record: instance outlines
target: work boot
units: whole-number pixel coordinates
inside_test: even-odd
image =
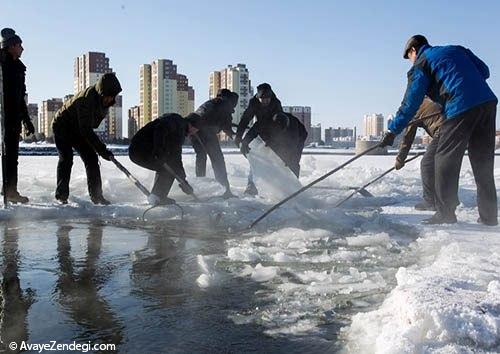
[[[416,210],[423,211],[434,211],[436,210],[435,205],[428,202],[424,200],[424,201],[421,202],[416,204],[414,207]]]
[[[177,202],[173,199],[166,197],[167,196],[161,197],[153,193],[151,193],[148,197],[148,201],[150,205],[154,206],[171,205],[176,203]]]
[[[221,197],[224,199],[228,199],[237,197],[231,192],[231,190],[230,189],[227,189],[223,195]]]
[[[174,199],[167,197],[162,197],[157,205],[171,205],[176,204],[176,201]]]
[[[109,205],[112,203],[106,199],[101,195],[100,196],[92,197],[91,196],[91,200],[94,204]]]
[[[13,192],[7,192],[7,201],[15,204],[20,203],[24,204],[29,202],[29,198],[28,198],[25,196],[20,195],[19,192],[15,191]]]
[[[439,213],[435,213],[431,218],[425,219],[421,222],[424,224],[430,225],[445,224],[452,224],[457,222],[456,216],[453,214],[448,216],[444,216]]]
[[[68,204],[68,200],[67,198],[57,197],[56,196],[56,200],[61,204],[64,205]]]
[[[485,220],[482,218],[480,216],[477,220],[478,223],[489,226],[494,226],[498,225],[498,223],[497,219],[491,220]]]
[[[247,187],[244,193],[247,195],[252,196],[256,196],[258,193],[258,191],[254,183],[250,182],[251,183],[248,183]]]

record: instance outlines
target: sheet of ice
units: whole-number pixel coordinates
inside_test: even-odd
[[[248,155],[248,160],[251,166],[253,176],[253,180],[261,195],[274,201],[281,200],[303,187],[300,182],[290,169],[284,163],[279,156],[275,154],[271,148],[267,147],[261,138],[257,136],[250,144],[250,152]]]

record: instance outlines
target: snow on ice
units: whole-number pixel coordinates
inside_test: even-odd
[[[223,200],[216,198],[206,203],[196,204],[175,185],[171,196],[178,200],[192,224],[212,227],[225,238],[226,249],[222,253],[198,255],[199,276],[195,283],[202,289],[220,286],[229,278],[258,284],[254,297],[259,305],[229,315],[235,323],[254,323],[262,326],[268,336],[289,336],[322,335],[329,330],[338,333],[342,346],[347,352],[386,353],[456,353],[500,351],[500,227],[488,227],[476,224],[475,187],[470,165],[465,158],[461,174],[460,205],[457,212],[459,224],[424,228],[419,222],[430,214],[413,210],[412,205],[418,201],[421,191],[418,162],[412,163],[369,188],[374,198],[355,197],[341,208],[335,209],[331,206],[348,192],[342,188],[359,185],[391,167],[394,156],[365,156],[320,184],[331,189],[311,189],[308,197],[313,203],[299,201],[282,207],[268,217],[254,230],[242,231],[247,225],[289,191],[263,188],[260,198],[243,197],[249,170],[247,162],[240,155],[227,155],[226,159],[230,181],[240,199]],[[0,211],[0,219],[102,218],[112,220],[126,219],[137,220],[148,206],[144,197],[110,162],[102,161],[103,193],[115,204],[95,207],[89,202],[83,165],[76,156],[72,174],[70,204],[61,207],[53,201],[57,156],[28,157],[23,155],[20,159],[19,190],[31,198],[31,204]],[[301,183],[305,185],[345,161],[348,156],[306,155],[302,158]],[[223,194],[223,188],[215,182],[210,167],[207,178],[194,178],[194,155],[184,155],[185,165],[189,180],[201,199]],[[117,158],[148,188],[153,184],[153,172],[134,166],[125,156]],[[150,224],[181,217],[177,208],[157,208],[147,215]],[[271,178],[260,170],[253,170],[255,180]],[[221,216],[218,226],[210,226],[216,214]],[[500,186],[500,168],[495,169],[496,184]]]

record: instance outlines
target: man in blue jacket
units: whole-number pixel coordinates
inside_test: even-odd
[[[414,64],[408,73],[408,84],[403,101],[397,113],[381,143],[382,147],[392,145],[394,139],[408,124],[421,104],[425,95],[443,106],[445,121],[439,131],[439,140],[435,157],[436,214],[423,222],[430,224],[456,223],[455,209],[458,204],[458,184],[461,165],[465,151],[467,148],[477,187],[477,198],[479,213],[478,222],[488,225],[497,225],[497,201],[493,170],[494,170],[495,126],[497,98],[486,82],[490,75],[487,65],[469,50],[461,46],[431,46],[423,35],[415,35],[409,39],[404,50],[404,58],[409,60]]]

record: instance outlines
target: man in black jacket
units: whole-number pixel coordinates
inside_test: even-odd
[[[55,196],[61,203],[66,204],[69,194],[69,184],[73,160],[73,148],[78,152],[85,165],[87,176],[89,194],[93,203],[107,205],[111,203],[102,196],[102,183],[97,154],[107,160],[112,160],[113,154],[99,138],[94,131],[105,118],[110,107],[115,104],[115,98],[122,91],[121,86],[115,75],[111,73],[105,73],[96,84],[80,92],[71,99],[64,103],[63,107],[57,112],[53,122],[54,137],[59,156],[57,171],[57,186]]]
[[[19,194],[17,190],[18,174],[18,160],[19,142],[22,122],[28,135],[33,134],[35,130],[29,116],[25,99],[26,95],[25,74],[26,68],[20,59],[23,50],[21,38],[17,35],[13,29],[5,28],[1,30],[1,39],[0,60],[3,78],[4,106],[4,129],[5,139],[4,164],[4,178],[3,185],[5,190],[1,191],[6,194],[7,200],[14,203],[27,203],[30,199]]]
[[[182,161],[182,146],[186,136],[190,136],[197,133],[198,129],[195,127],[196,121],[189,118],[185,119],[174,113],[170,114],[166,114],[148,123],[135,134],[131,141],[129,148],[129,156],[132,161],[142,167],[156,172],[154,183],[151,193],[148,199],[149,203],[153,205],[166,205],[176,203],[173,199],[167,197],[175,178],[163,165],[167,164],[179,178],[183,179],[185,183],[178,185],[187,194],[192,194],[194,189],[187,183]]]
[[[307,132],[303,124],[296,117],[291,114],[282,112],[276,114],[272,117],[271,121],[264,125],[264,129],[260,123],[256,122],[248,132],[242,142],[242,149],[246,155],[250,150],[249,145],[252,140],[259,135],[268,147],[273,150],[298,178],[300,171],[300,161],[305,141],[307,137]]]
[[[235,139],[235,143],[241,150],[245,156],[249,151],[248,144],[242,144],[243,136],[251,120],[255,117],[256,119],[256,124],[259,124],[259,134],[269,135],[273,125],[273,118],[276,114],[284,112],[283,111],[281,103],[274,93],[271,87],[268,83],[261,83],[257,88],[257,94],[250,100],[249,105],[243,114],[238,125],[237,131]],[[258,192],[252,180],[252,175],[250,171],[248,183],[245,194],[256,195]]]
[[[239,98],[239,95],[226,89],[221,89],[216,98],[210,100],[201,105],[195,112],[190,114],[188,118],[196,120],[199,132],[191,137],[191,141],[196,154],[196,177],[204,177],[206,174],[206,162],[208,153],[214,172],[215,178],[226,190],[223,196],[225,198],[233,197],[228,180],[224,157],[219,143],[218,134],[222,131],[232,139],[234,133],[232,129],[232,114]]]

